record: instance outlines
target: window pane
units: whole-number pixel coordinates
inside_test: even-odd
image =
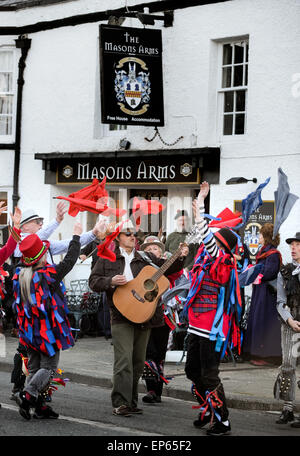
[[[13,102],[12,96],[0,96],[0,114],[11,114],[12,112],[12,104],[13,106],[12,100]]]
[[[247,43],[245,47],[246,48],[245,51],[245,55],[246,53],[245,58],[245,62],[248,62],[248,54],[249,46]]]
[[[245,126],[245,114],[238,114],[236,115],[235,130],[235,135],[244,134]]]
[[[12,74],[10,73],[0,73],[0,92],[11,92],[12,90]]]
[[[223,45],[223,65],[227,65],[232,63],[232,48],[231,44],[225,44],[227,45]]]
[[[238,86],[242,86],[243,84],[243,65],[239,65],[234,67],[234,80],[233,84],[235,87]]]
[[[245,78],[244,85],[247,86],[248,84],[248,65],[245,65],[244,70],[245,73],[244,78]]]
[[[233,91],[231,92],[225,92],[224,97],[224,112],[233,112],[233,110],[234,104],[233,106],[234,100],[234,93]]]
[[[12,71],[13,69],[13,52],[11,51],[1,51],[0,54],[0,71]]]
[[[232,71],[231,67],[227,68],[223,68],[223,72],[222,85],[223,88],[227,87],[231,87],[231,71]]]
[[[233,125],[233,115],[224,115],[224,123],[223,134],[226,135],[232,135]]]
[[[112,131],[125,130],[127,129],[127,125],[110,124],[109,124],[109,130]]]
[[[0,215],[0,225],[7,225],[7,211]],[[3,204],[3,206],[7,206],[7,192],[0,192],[0,199],[1,203],[3,200],[5,204]]]
[[[243,62],[244,52],[244,46],[240,44],[235,44],[234,49],[235,50],[234,55],[234,63],[241,63]]]
[[[245,109],[245,92],[244,90],[242,91],[236,91],[236,111],[244,111]]]
[[[12,133],[12,118],[7,116],[0,116],[0,135],[11,135]]]

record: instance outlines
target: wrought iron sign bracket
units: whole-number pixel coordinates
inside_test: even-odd
[[[106,13],[109,25],[117,25],[121,26],[123,22],[124,22],[126,18],[137,18],[144,25],[155,25],[155,21],[162,21],[165,28],[166,27],[172,27],[174,20],[174,10],[164,11],[163,15],[156,15],[148,14],[137,11],[130,11],[119,13],[115,11],[107,11]]]

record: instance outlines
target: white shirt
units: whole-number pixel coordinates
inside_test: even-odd
[[[133,280],[134,278],[131,269],[130,264],[135,254],[135,250],[134,248],[130,254],[129,255],[126,251],[126,250],[121,247],[120,246],[120,251],[121,255],[125,258],[125,267],[123,273],[123,274],[126,278],[127,281]]]

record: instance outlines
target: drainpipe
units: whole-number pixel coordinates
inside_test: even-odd
[[[14,172],[13,181],[13,194],[12,196],[13,210],[17,205],[20,198],[19,193],[19,181],[20,159],[21,144],[22,110],[22,103],[24,80],[24,72],[26,65],[26,61],[27,55],[31,45],[31,39],[28,39],[26,35],[22,35],[17,39],[15,40],[16,44],[16,48],[21,49],[21,55],[18,66],[17,97],[16,117],[15,140]]]

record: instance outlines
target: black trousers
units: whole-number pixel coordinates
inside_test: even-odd
[[[216,390],[219,397],[224,405],[217,411],[221,416],[222,421],[228,420],[228,412],[226,404],[226,400],[224,390],[219,377],[220,353],[215,351],[215,342],[203,337],[198,336],[190,333],[188,339],[187,359],[186,360],[185,370],[187,378],[195,384],[196,389],[203,399],[205,399],[207,390],[210,392]],[[201,403],[201,399],[197,397],[198,402]]]
[[[170,328],[165,324],[164,326],[152,328],[147,348],[146,356],[146,360],[151,360],[155,362],[157,366],[162,362],[164,362],[166,354]],[[150,379],[146,379],[146,383],[147,391],[154,391],[158,397],[160,395],[161,397],[164,383],[162,380]]]

